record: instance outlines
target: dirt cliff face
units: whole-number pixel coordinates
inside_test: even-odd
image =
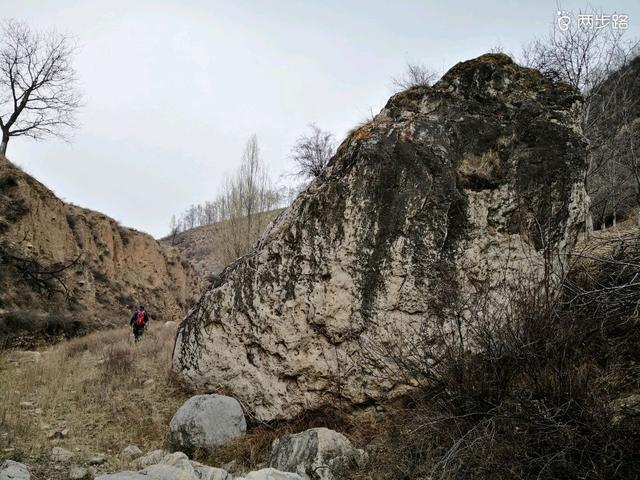
[[[9,331],[14,327],[28,330],[29,320],[50,322],[53,315],[57,324],[80,321],[86,323],[82,328],[91,328],[127,322],[133,305],[144,302],[153,320],[176,320],[184,315],[200,290],[200,280],[189,263],[181,258],[175,249],[162,246],[149,235],[124,227],[105,215],[63,202],[43,185],[17,168],[4,157],[0,157],[0,295],[0,315],[4,320],[6,333],[20,334]]]
[[[178,332],[173,359],[174,369],[195,388],[228,392],[240,399],[259,420],[285,418],[332,403],[338,397],[355,405],[400,395],[412,386],[402,379],[384,373],[385,358],[377,366],[359,364],[357,355],[373,344],[397,355],[411,355],[414,336],[429,328],[428,322],[451,322],[447,308],[454,300],[488,294],[499,302],[522,276],[536,283],[544,274],[545,257],[552,269],[561,267],[562,254],[573,245],[584,214],[585,143],[580,128],[581,96],[567,85],[549,83],[536,71],[517,66],[506,55],[487,55],[456,65],[434,87],[415,87],[395,95],[373,120],[350,133],[326,169],[272,224],[252,252],[228,267],[183,322]]]

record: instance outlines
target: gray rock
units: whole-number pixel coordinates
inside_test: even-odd
[[[103,464],[106,460],[106,456],[103,454],[96,454],[89,458],[88,463],[91,465],[99,465]]]
[[[132,466],[139,470],[155,464],[161,463],[162,461],[168,453],[167,451],[158,449],[150,452],[136,459],[132,462]]]
[[[72,466],[69,470],[69,480],[86,480],[92,478],[92,476],[88,469],[80,466]]]
[[[221,445],[229,439],[241,436],[246,430],[246,423],[242,409],[238,401],[230,397],[219,395],[199,395],[191,398],[180,407],[170,422],[169,443],[172,450],[183,450],[189,452],[196,448],[209,448]]]
[[[133,471],[125,471],[116,473],[97,476],[94,480],[153,480],[149,478],[149,477]]]
[[[198,480],[233,480],[233,476],[226,471],[225,469],[212,467],[200,464],[196,462],[192,461],[191,463],[194,468],[195,475]]]
[[[51,452],[51,459],[56,462],[67,462],[75,457],[75,453],[72,452],[61,447],[54,447]]]
[[[252,472],[251,472],[244,477],[247,480],[302,480],[304,479],[297,474],[288,472],[283,472],[273,468],[267,468]],[[235,480],[240,480],[237,476]]]
[[[269,225],[251,252],[226,267],[178,328],[172,367],[191,387],[224,390],[251,408],[258,421],[292,418],[304,411],[331,405],[333,379],[340,377],[340,395],[348,406],[399,397],[421,384],[408,385],[390,354],[371,361],[366,352],[415,353],[415,332],[429,332],[442,323],[442,330],[455,329],[457,307],[483,301],[488,319],[501,310],[524,281],[542,282],[545,277],[545,258],[557,259],[548,269],[558,274],[582,227],[587,198],[584,186],[587,144],[582,133],[582,98],[576,89],[545,79],[539,72],[519,66],[504,54],[490,54],[455,65],[434,86],[412,88],[394,95],[378,115],[349,134],[323,172]]]
[[[198,480],[193,469],[180,468],[176,466],[159,464],[150,466],[139,472],[142,475],[148,480]]]
[[[24,464],[10,460],[4,460],[0,465],[0,480],[30,480],[30,475],[28,467]]]
[[[359,463],[365,456],[364,452],[353,447],[350,441],[343,435],[335,431],[325,428],[313,428],[297,434],[290,434],[278,439],[273,442],[270,461],[270,466],[283,471],[299,473],[304,479],[323,480],[333,480],[340,470],[352,464]]]
[[[123,449],[120,455],[122,458],[130,460],[134,459],[142,455],[143,453],[141,449],[138,446],[134,445],[129,445],[124,449]]]

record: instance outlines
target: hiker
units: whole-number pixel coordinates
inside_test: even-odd
[[[140,340],[149,320],[149,318],[144,306],[145,305],[140,305],[138,311],[135,311],[132,316],[130,321],[130,325],[133,330],[135,341],[136,343]]]

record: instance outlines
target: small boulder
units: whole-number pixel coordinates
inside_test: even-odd
[[[142,451],[138,446],[134,445],[129,445],[124,449],[123,449],[120,455],[122,458],[130,460],[134,459],[141,456],[143,453]]]
[[[69,480],[86,480],[92,478],[92,477],[88,469],[80,466],[72,466],[69,471]]]
[[[111,474],[101,475],[95,478],[95,480],[151,480],[149,477],[136,472],[130,471],[122,471],[124,472],[115,473]]]
[[[160,450],[154,450],[134,460],[131,465],[138,469],[142,469],[155,464],[161,463],[163,459],[168,453],[167,451],[158,449]]]
[[[106,456],[103,454],[94,454],[87,462],[91,465],[100,465],[106,462]]]
[[[29,470],[27,466],[21,463],[10,460],[4,460],[0,465],[0,480],[30,480],[30,475]]]
[[[297,434],[290,434],[278,439],[273,442],[270,461],[270,466],[284,471],[297,473],[306,479],[319,480],[333,480],[337,472],[348,465],[359,462],[364,456],[364,452],[353,447],[350,441],[343,435],[335,431],[325,428],[313,428]]]
[[[51,459],[56,462],[67,462],[75,457],[75,453],[61,447],[53,447],[51,454]]]
[[[246,430],[246,421],[240,404],[235,398],[219,395],[197,395],[186,401],[179,409],[170,422],[169,443],[172,450],[183,450],[189,452],[196,448],[211,448],[221,445],[229,439],[241,436]]]
[[[305,480],[297,474],[289,472],[285,472],[272,468],[267,468],[252,472],[251,472],[244,477],[247,480]],[[237,476],[235,480],[240,480]]]

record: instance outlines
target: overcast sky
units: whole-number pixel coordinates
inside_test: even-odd
[[[407,61],[423,63],[444,71],[460,61],[475,57],[500,44],[507,51],[518,52],[524,43],[546,32],[557,11],[556,1],[374,1],[328,0],[308,1],[178,0],[174,1],[2,0],[1,16],[26,21],[35,28],[53,28],[74,35],[80,48],[75,63],[86,105],[79,114],[80,125],[69,144],[56,140],[37,142],[20,138],[12,138],[6,155],[53,190],[64,200],[106,213],[125,225],[159,236],[166,235],[171,214],[181,212],[191,204],[214,198],[225,176],[236,170],[248,136],[257,134],[263,158],[275,178],[292,170],[289,152],[292,144],[311,122],[333,132],[341,141],[350,128],[383,106],[392,92],[391,77],[401,73]],[[596,2],[561,2],[564,9],[577,11],[590,5],[607,13],[623,13],[629,15],[628,37],[639,37],[640,4],[638,0]]]

